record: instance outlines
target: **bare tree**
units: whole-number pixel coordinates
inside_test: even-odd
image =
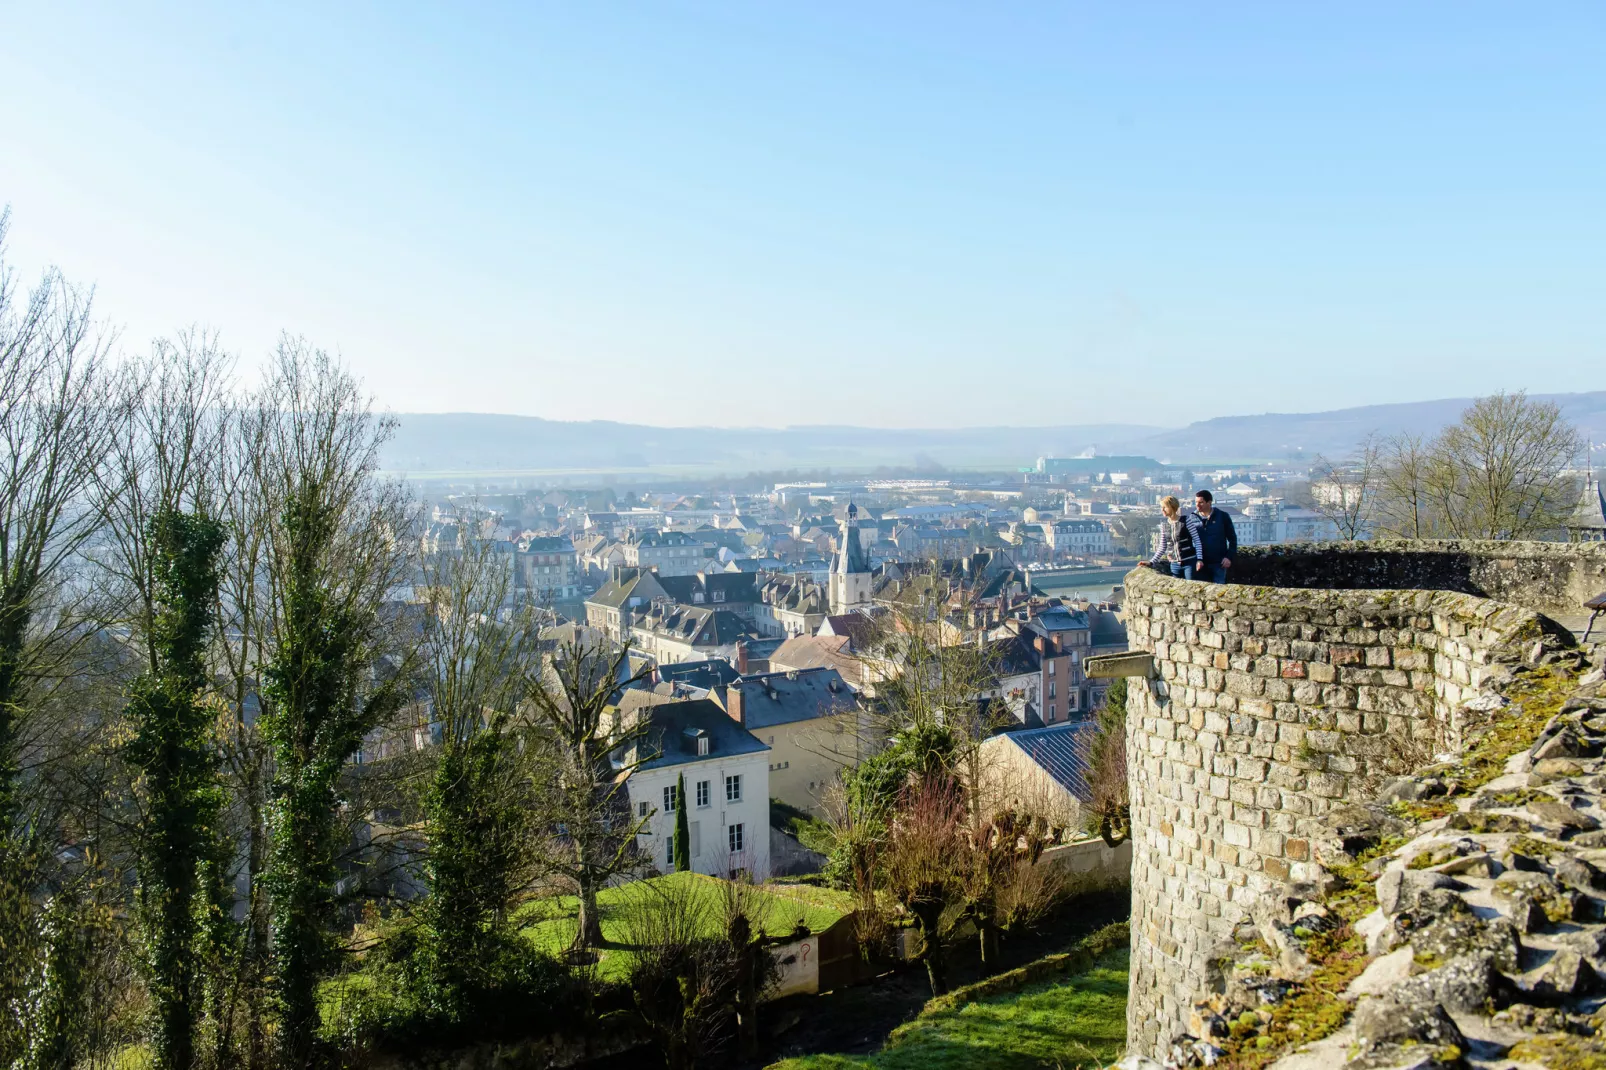
[[[1315,509],[1334,524],[1341,538],[1352,541],[1361,538],[1369,529],[1376,503],[1382,447],[1377,436],[1373,434],[1367,436],[1349,457],[1339,463],[1332,462],[1318,455],[1312,467],[1312,495]]]
[[[0,256],[0,842],[19,830],[23,803],[19,794],[29,710],[38,700],[37,687],[51,679],[69,656],[72,644],[81,637],[83,591],[68,586],[68,573],[100,521],[84,494],[94,481],[109,423],[107,407],[102,402],[106,338],[96,333],[89,294],[70,285],[56,270],[47,271],[31,293],[23,296],[15,275]],[[9,223],[8,211],[0,213],[0,255]]]
[[[638,868],[634,839],[649,818],[630,815],[627,781],[636,768],[656,755],[647,737],[650,722],[645,719],[626,724],[613,704],[616,692],[646,677],[648,668],[631,673],[628,644],[612,652],[581,637],[556,649],[529,697],[547,836],[540,861],[545,870],[574,884],[579,896],[579,919],[573,949],[593,949],[604,943],[596,895],[612,878]]]
[[[623,924],[627,941],[636,949],[629,980],[636,1011],[657,1041],[669,1070],[690,1070],[703,1065],[723,1047],[740,1000],[744,961],[752,950],[715,935],[721,920],[709,898],[700,894],[694,882],[702,878],[689,875],[672,879],[636,882],[624,910]]]
[[[967,835],[961,862],[961,895],[966,914],[977,928],[982,973],[990,973],[997,964],[999,937],[1042,918],[1057,900],[1061,882],[1058,869],[1037,864],[1049,842],[1050,826],[1042,816],[1007,810],[991,815]]]
[[[222,416],[226,429],[220,440],[214,507],[227,535],[221,560],[217,616],[220,631],[221,691],[230,715],[222,750],[229,800],[229,820],[244,844],[245,911],[243,943],[234,956],[234,972],[218,1010],[217,1049],[231,1051],[238,1019],[243,1013],[247,1066],[260,1068],[267,1059],[266,999],[270,940],[269,904],[262,878],[266,868],[269,838],[267,823],[267,787],[272,775],[271,750],[261,735],[258,721],[260,674],[271,658],[272,602],[267,553],[273,508],[263,481],[268,473],[262,463],[277,415],[263,397],[228,400]]]
[[[947,952],[953,930],[964,914],[966,808],[961,790],[952,778],[932,778],[910,785],[891,822],[876,881],[911,918],[922,939],[917,959],[924,965],[933,997],[947,992]]]
[[[90,293],[72,287],[56,270],[48,271],[26,295],[3,256],[10,211],[0,211],[0,946],[7,948],[8,969],[0,970],[0,1065],[22,1058],[21,1004],[31,971],[24,955],[41,946],[34,889],[57,844],[39,841],[58,829],[25,794],[29,769],[46,761],[63,738],[50,739],[43,714],[60,684],[74,685],[73,660],[80,654],[91,592],[73,580],[83,545],[95,531],[99,520],[85,494],[98,465],[109,417],[101,398],[106,339],[95,330]]]
[[[1523,392],[1481,398],[1437,438],[1433,452],[1435,491],[1447,528],[1462,538],[1507,539],[1534,538],[1559,530],[1577,503],[1577,482],[1564,472],[1583,451],[1583,440],[1554,403],[1529,400]]]
[[[1377,494],[1377,524],[1380,532],[1390,536],[1416,539],[1431,538],[1440,533],[1442,522],[1435,504],[1438,499],[1435,489],[1439,481],[1438,468],[1431,445],[1418,434],[1402,433],[1383,440]]]

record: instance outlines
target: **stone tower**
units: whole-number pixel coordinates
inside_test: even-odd
[[[847,517],[842,525],[838,552],[835,557],[829,579],[829,612],[834,615],[852,611],[870,605],[872,589],[872,572],[860,541],[856,505],[849,503]]]

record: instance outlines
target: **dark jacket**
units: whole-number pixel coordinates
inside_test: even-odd
[[[1207,520],[1203,515],[1198,515],[1200,537],[1203,547],[1202,563],[1212,567],[1218,565],[1223,558],[1234,558],[1237,554],[1237,538],[1233,523],[1229,515],[1221,508],[1215,507]]]

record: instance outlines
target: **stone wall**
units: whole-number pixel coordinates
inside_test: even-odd
[[[1375,550],[1342,550],[1324,555],[1309,547],[1242,555],[1234,579],[1276,580],[1285,586],[1219,586],[1176,580],[1142,568],[1128,576],[1126,604],[1131,647],[1153,653],[1160,678],[1133,682],[1128,701],[1128,758],[1132,816],[1132,976],[1128,1020],[1130,1050],[1150,1055],[1181,1029],[1194,993],[1207,984],[1208,956],[1263,892],[1313,873],[1309,832],[1325,813],[1458,741],[1457,710],[1505,660],[1540,638],[1545,622],[1539,612],[1453,590],[1377,590],[1391,577],[1523,594],[1541,610],[1564,604],[1573,580],[1556,581],[1558,555],[1502,544],[1503,559],[1485,558],[1464,548],[1409,555],[1403,563]],[[1488,565],[1488,561],[1550,561],[1547,581],[1527,565]],[[1365,590],[1310,590],[1321,579],[1354,583]],[[1588,576],[1592,557],[1571,572]]]

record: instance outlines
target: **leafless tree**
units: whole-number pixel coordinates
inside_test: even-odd
[[[96,471],[109,422],[102,396],[107,339],[93,321],[91,296],[50,269],[26,294],[3,255],[10,212],[0,212],[0,945],[21,951],[36,944],[31,935],[38,919],[32,895],[40,873],[36,866],[54,855],[55,843],[30,842],[56,833],[57,823],[38,812],[39,799],[30,800],[26,788],[30,768],[49,761],[61,735],[52,740],[43,715],[60,685],[73,686],[73,666],[92,630],[85,627],[91,593],[74,574],[99,520],[85,493]],[[21,961],[0,973],[0,1064],[20,1057],[19,1004],[29,972]]]
[[[1352,541],[1363,537],[1369,530],[1376,504],[1382,447],[1377,436],[1373,434],[1367,436],[1349,457],[1339,462],[1332,462],[1321,456],[1317,457],[1312,469],[1312,493],[1315,509],[1334,524],[1341,538]]]
[[[669,879],[636,882],[624,907],[623,927],[626,941],[636,950],[629,983],[637,1012],[657,1041],[670,1070],[688,1070],[705,1065],[725,1044],[740,998],[744,959],[751,951],[715,934],[721,921],[710,898],[699,894],[694,882],[703,878],[688,874]]]
[[[254,1070],[264,1065],[268,1055],[266,1018],[270,928],[268,902],[262,880],[268,855],[267,788],[272,775],[271,751],[260,735],[258,722],[260,673],[271,657],[271,590],[266,546],[272,526],[272,505],[263,482],[263,458],[276,414],[261,395],[226,399],[223,418],[227,430],[220,438],[214,507],[228,534],[220,565],[219,603],[216,616],[222,633],[220,687],[230,715],[223,742],[224,767],[229,789],[229,819],[244,845],[245,931],[227,998],[219,1010],[218,1048],[230,1051],[240,1017],[244,1017],[245,1061]]]
[[[966,809],[962,792],[954,779],[937,777],[910,785],[890,825],[877,883],[911,918],[922,939],[917,959],[924,965],[933,997],[945,993],[948,982],[947,953],[953,930],[964,915]]]
[[[645,678],[650,669],[631,672],[628,643],[614,651],[581,637],[554,650],[530,696],[534,752],[547,836],[541,851],[541,864],[547,872],[573,883],[581,901],[574,950],[594,949],[604,943],[596,895],[613,877],[636,870],[635,839],[648,818],[630,815],[627,781],[634,770],[654,756],[646,718],[629,724],[619,718],[613,699],[619,690]]]
[[[1043,918],[1057,901],[1062,883],[1058,869],[1038,864],[1050,840],[1050,827],[1044,816],[1006,810],[990,816],[966,835],[963,854],[956,860],[961,866],[961,895],[967,915],[977,928],[982,972],[989,973],[996,967],[999,938]]]
[[[100,520],[84,494],[93,483],[111,420],[103,398],[107,337],[96,330],[90,294],[71,285],[55,270],[47,271],[32,291],[24,295],[13,270],[2,260],[9,211],[0,214],[0,840],[9,839],[25,822],[20,784],[29,740],[29,714],[39,701],[38,689],[56,679],[83,633],[85,589],[69,584],[69,575]]]
[[[1584,450],[1583,440],[1554,403],[1533,401],[1522,392],[1482,397],[1438,437],[1433,447],[1431,486],[1446,527],[1461,538],[1510,539],[1541,537],[1560,529],[1577,503],[1578,486],[1565,471]]]
[[[1439,470],[1431,444],[1417,434],[1404,433],[1382,440],[1377,496],[1377,526],[1380,533],[1389,536],[1418,539],[1435,537],[1442,533],[1441,513],[1436,507]]]

